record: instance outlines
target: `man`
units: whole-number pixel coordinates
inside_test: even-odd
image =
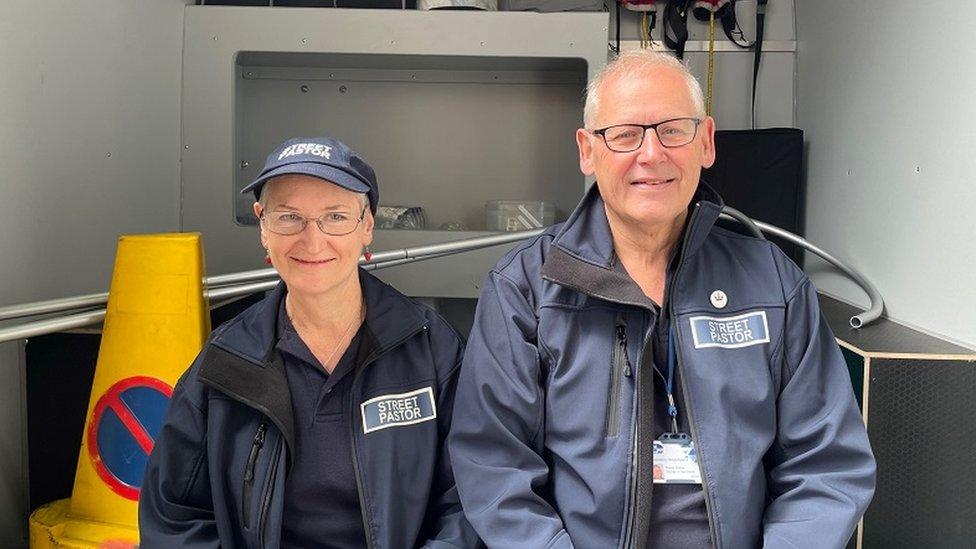
[[[841,354],[819,312],[815,289],[799,268],[771,243],[715,227],[722,201],[699,180],[701,169],[714,163],[714,121],[705,115],[700,86],[679,62],[665,55],[641,51],[624,53],[589,85],[582,129],[576,133],[581,171],[597,180],[567,221],[516,247],[490,272],[479,303],[459,384],[450,445],[460,496],[468,519],[489,546],[510,548],[709,547],[844,547],[873,494],[875,465]]]

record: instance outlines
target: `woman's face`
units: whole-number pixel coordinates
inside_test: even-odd
[[[354,221],[364,213],[358,194],[318,178],[304,175],[285,175],[276,178],[266,184],[263,192],[268,193],[263,211],[259,203],[254,204],[255,215],[264,218],[261,224],[261,243],[267,249],[273,265],[292,294],[311,296],[321,295],[358,279],[357,266],[363,247],[371,243],[373,234],[373,218],[367,206],[364,218],[351,233],[340,236],[328,235],[321,231],[313,220],[328,215],[333,220],[348,218]],[[270,230],[270,219],[284,217],[294,219],[295,214],[309,220],[302,231],[292,235],[277,234]]]

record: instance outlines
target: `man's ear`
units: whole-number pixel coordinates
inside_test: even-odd
[[[708,116],[702,121],[700,130],[702,139],[702,168],[710,168],[714,164],[716,157],[716,153],[714,136],[715,134],[715,123],[712,117]]]
[[[576,141],[578,146],[579,156],[579,163],[580,169],[583,175],[590,176],[594,174],[595,170],[593,162],[593,149],[592,134],[584,128],[581,128],[576,131]]]

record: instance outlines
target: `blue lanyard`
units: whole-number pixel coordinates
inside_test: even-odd
[[[672,432],[676,435],[678,432],[677,416],[678,410],[673,395],[673,389],[674,373],[676,362],[676,351],[674,341],[674,332],[673,327],[670,327],[668,337],[668,376],[665,382],[665,386],[668,402],[668,413],[671,418],[672,426]]]

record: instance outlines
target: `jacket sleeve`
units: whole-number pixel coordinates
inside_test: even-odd
[[[432,343],[442,351],[434,354],[439,359],[452,364],[446,377],[439,382],[437,407],[440,437],[440,452],[437,465],[438,469],[432,491],[434,495],[427,509],[424,532],[428,532],[428,539],[423,543],[423,547],[429,549],[460,549],[483,547],[471,524],[466,519],[460,502],[453,472],[447,438],[451,428],[458,376],[461,369],[461,360],[464,349],[459,337],[452,330],[444,329],[451,332],[444,337],[438,338]]]
[[[450,446],[462,504],[468,519],[489,547],[522,548],[572,548],[572,543],[558,514],[544,497],[549,469],[542,455],[545,393],[536,336],[537,319],[534,310],[513,281],[492,270],[479,300],[459,382]]]
[[[175,387],[165,421],[155,441],[141,489],[139,505],[140,548],[161,548],[182,547],[198,549],[220,547],[218,532],[213,510],[206,455],[206,416],[202,387],[195,380],[196,368],[191,368]]]
[[[764,547],[771,548],[820,547],[844,548],[874,493],[876,466],[865,428],[855,401],[846,364],[832,333],[821,316],[815,288],[804,276],[787,300],[784,348],[785,371],[778,403],[778,428],[776,441],[767,456],[767,473],[771,500],[764,515]]]

